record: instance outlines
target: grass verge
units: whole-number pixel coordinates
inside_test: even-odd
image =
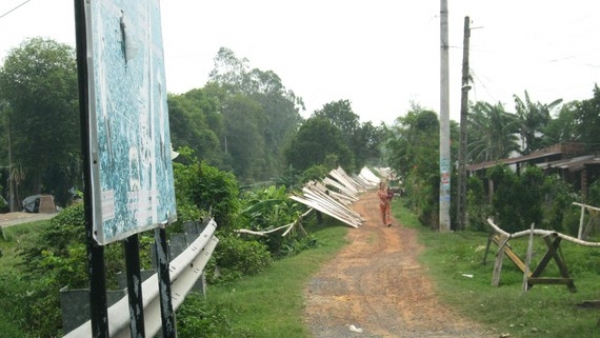
[[[178,332],[181,337],[193,333],[195,337],[215,337],[278,338],[284,336],[288,338],[299,338],[310,337],[308,329],[302,320],[304,304],[303,290],[311,275],[315,274],[323,263],[334,256],[346,242],[345,235],[349,229],[341,224],[309,230],[318,241],[318,246],[302,252],[295,256],[275,261],[269,269],[259,275],[220,285],[210,286],[205,301],[196,296],[186,300],[182,309],[178,310],[187,322],[178,322]]]
[[[41,228],[46,225],[49,221],[37,221],[35,222],[4,228],[2,236],[0,236],[0,252],[2,252],[0,259],[0,308],[3,309],[0,313],[0,338],[9,337],[25,337],[20,328],[25,325],[21,308],[18,304],[21,296],[28,291],[29,283],[22,280],[20,264],[22,259],[16,254],[21,244],[34,239]]]
[[[600,337],[600,327],[595,326],[600,315],[600,310],[584,309],[576,305],[583,301],[600,299],[600,290],[598,286],[600,267],[600,248],[585,247],[564,241],[561,244],[562,255],[578,290],[577,294],[569,292],[565,285],[536,285],[526,292],[522,291],[523,274],[508,258],[504,258],[499,287],[492,287],[491,282],[497,245],[491,245],[486,264],[482,264],[488,234],[467,231],[443,234],[434,232],[420,224],[416,217],[398,203],[393,206],[395,215],[404,226],[413,227],[419,231],[419,240],[424,244],[425,249],[421,256],[421,263],[426,267],[436,286],[436,290],[442,300],[462,314],[483,324],[499,334],[508,333],[512,337],[528,338],[533,337],[555,338],[564,337]],[[546,251],[546,246],[540,237],[535,237],[531,268],[535,268]],[[510,239],[511,248],[525,261],[528,237]],[[552,259],[541,277],[560,277],[557,265]]]

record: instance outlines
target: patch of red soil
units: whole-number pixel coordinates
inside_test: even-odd
[[[447,306],[441,303],[434,292],[433,282],[416,259],[422,250],[417,240],[416,230],[403,227],[395,221],[392,227],[383,226],[380,219],[377,193],[371,192],[365,194],[351,207],[366,220],[360,228],[350,230],[347,238],[349,243],[311,279],[305,290],[305,320],[315,338],[380,337],[390,338],[401,337],[495,337],[477,324],[458,316]],[[361,334],[350,329],[351,324],[361,331]]]

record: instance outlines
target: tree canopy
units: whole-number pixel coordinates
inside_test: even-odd
[[[285,151],[285,155],[288,163],[294,168],[300,171],[304,171],[314,165],[322,165],[326,163],[327,156],[335,156],[335,163],[350,171],[354,170],[354,158],[349,148],[343,141],[341,133],[328,119],[317,117],[311,117],[301,126],[296,137]]]
[[[74,48],[56,41],[40,38],[33,38],[25,41],[18,47],[11,50],[0,69],[0,92],[3,98],[10,106],[9,121],[13,158],[15,163],[11,163],[11,168],[22,167],[22,176],[27,177],[25,193],[32,194],[44,192],[54,194],[60,203],[66,202],[68,189],[76,183],[80,176],[80,133],[79,124],[77,78]]]
[[[322,108],[314,112],[313,117],[326,119],[340,131],[343,142],[348,146],[354,159],[352,167],[359,169],[363,167],[368,161],[380,161],[380,147],[383,140],[382,127],[375,127],[370,121],[361,124],[359,116],[353,111],[350,100],[339,100],[324,104]]]

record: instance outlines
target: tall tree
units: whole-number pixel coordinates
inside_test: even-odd
[[[548,146],[562,142],[566,142],[579,141],[580,137],[576,130],[577,126],[577,109],[582,104],[578,101],[566,102],[561,108],[556,118],[551,119],[544,129],[543,134],[542,146]]]
[[[80,163],[79,120],[77,105],[77,84],[75,54],[72,47],[52,40],[40,38],[33,38],[24,41],[20,46],[11,50],[8,54],[0,71],[0,90],[4,98],[11,105],[12,112],[10,119],[13,155],[15,162],[20,162],[25,172],[30,193],[46,192],[55,194],[59,202],[65,203],[68,196],[67,190],[80,178]]]
[[[323,118],[329,119],[333,125],[341,131],[342,136],[346,139],[348,144],[349,144],[352,137],[356,131],[360,126],[359,117],[352,109],[350,100],[340,100],[334,102],[326,103],[323,108],[314,112],[313,116]]]
[[[514,95],[516,114],[519,120],[519,130],[522,144],[521,148],[522,154],[528,154],[543,147],[543,131],[546,126],[551,120],[551,110],[562,103],[562,99],[556,100],[549,104],[543,104],[539,102],[532,102],[527,91],[524,92],[524,100],[515,95]]]
[[[266,179],[263,173],[267,171],[266,169],[264,147],[264,139],[260,132],[260,126],[264,121],[264,115],[261,106],[254,101],[243,95],[236,94],[223,103],[223,113],[225,124],[225,129],[223,145],[226,155],[230,156],[230,164],[233,169],[235,175],[240,179],[246,181],[259,179],[260,180]]]
[[[247,95],[255,101],[262,107],[265,119],[264,123],[259,126],[265,141],[265,146],[266,164],[271,176],[276,176],[283,171],[282,145],[284,144],[285,140],[296,133],[303,119],[298,111],[304,107],[301,98],[297,97],[292,90],[286,90],[277,74],[271,71],[262,71],[258,69],[253,69],[248,75],[247,88]]]
[[[365,126],[363,130],[359,120],[359,116],[353,111],[350,100],[340,100],[325,104],[322,109],[314,111],[313,116],[315,117],[328,119],[334,126],[340,130],[343,140],[352,152],[355,159],[354,168],[361,168],[366,162],[365,146],[364,142],[370,132],[375,130],[369,126]]]
[[[398,172],[403,179],[405,188],[408,196],[407,203],[417,214],[424,224],[429,224],[435,227],[438,222],[439,186],[440,177],[439,170],[439,122],[438,115],[433,111],[423,109],[417,106],[413,106],[413,110],[409,111],[406,115],[397,119],[392,127],[386,146],[387,150],[387,163]]]
[[[503,105],[500,103],[493,105],[489,103],[480,101],[475,103],[471,108],[471,113],[469,116],[469,139],[467,159],[471,162],[476,163],[488,161],[493,161],[508,157],[513,152],[519,152],[519,147],[517,135],[519,131],[519,121],[516,116],[505,111]]]
[[[302,121],[299,111],[305,108],[301,98],[295,95],[293,91],[286,89],[278,75],[272,71],[264,71],[256,68],[250,69],[248,59],[238,59],[233,52],[226,48],[221,48],[214,60],[214,68],[210,74],[210,92],[219,95],[219,102],[223,105],[219,109],[224,113],[228,109],[226,104],[233,96],[244,97],[258,105],[261,111],[260,123],[255,125],[262,139],[262,158],[258,159],[255,163],[261,162],[261,170],[255,171],[248,168],[250,172],[260,172],[261,177],[266,178],[277,176],[284,170],[283,164],[282,147],[287,139],[293,137]],[[232,121],[226,118],[222,120],[226,130],[229,124],[239,124],[239,121]],[[249,178],[241,175],[240,179]],[[236,162],[233,157],[231,163]],[[247,113],[253,117],[252,112]],[[222,143],[225,138],[221,137]]]
[[[327,159],[333,156],[336,161],[332,165],[339,165],[348,171],[354,171],[354,159],[352,153],[342,139],[340,131],[327,119],[316,117],[311,117],[301,126],[296,136],[285,151],[287,163],[293,166],[293,168],[301,172],[314,165],[325,165]]]
[[[238,90],[241,88],[246,80],[246,74],[249,68],[248,64],[249,60],[245,58],[241,59],[238,59],[233,51],[225,47],[221,47],[218,52],[216,57],[213,59],[214,63],[213,69],[209,74],[210,81],[218,83],[222,85],[228,85]]]
[[[388,163],[394,168],[400,171],[400,173],[407,174],[412,170],[416,170],[421,173],[434,173],[439,171],[439,136],[439,120],[437,114],[433,111],[417,108],[417,110],[411,110],[404,116],[397,119],[389,134],[390,137],[385,145],[388,150]]]
[[[600,133],[598,132],[600,129],[600,88],[595,84],[593,91],[593,97],[578,104],[575,112],[576,118],[576,125],[577,132],[580,136],[580,141],[590,150],[599,148],[600,144]]]
[[[384,132],[384,125],[374,126],[372,122],[370,121],[362,124],[355,133],[353,140],[353,146],[356,166],[357,170],[361,168],[369,162],[376,164],[381,160],[381,146],[383,142],[385,133]]]
[[[182,95],[168,95],[169,120],[171,131],[171,140],[175,148],[182,147],[189,147],[194,150],[198,157],[210,164],[220,163],[222,155],[220,151],[219,139],[216,133],[208,125],[206,116],[202,107],[204,98],[198,90],[194,90]]]

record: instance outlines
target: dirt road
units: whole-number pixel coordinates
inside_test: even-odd
[[[7,227],[19,224],[32,222],[42,220],[46,220],[54,217],[59,213],[37,213],[15,212],[11,212],[13,213],[0,214],[0,227]]]
[[[422,249],[416,240],[416,230],[403,227],[397,222],[390,228],[382,226],[379,216],[378,201],[375,191],[362,196],[360,201],[356,202],[352,207],[367,221],[358,229],[349,230],[348,239],[350,243],[333,259],[325,265],[317,275],[313,277],[305,291],[306,304],[305,318],[315,338],[381,337],[389,338],[430,337],[428,338],[463,337],[476,338],[498,336],[485,331],[474,323],[453,314],[451,309],[439,302],[434,293],[432,281],[418,262],[417,258]],[[363,332],[359,333],[351,330],[350,325]]]

